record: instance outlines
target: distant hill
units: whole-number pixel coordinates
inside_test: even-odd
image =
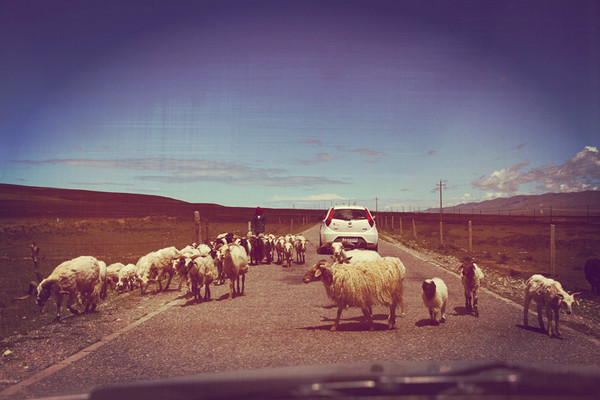
[[[549,193],[538,195],[521,195],[505,198],[498,198],[491,200],[480,202],[474,202],[443,208],[446,212],[475,213],[493,214],[497,213],[506,214],[510,213],[515,215],[522,214],[531,215],[535,209],[537,214],[541,212],[548,213],[551,207],[553,213],[566,215],[571,214],[580,214],[589,210],[595,214],[600,213],[600,191],[583,191],[585,192],[565,193]],[[439,208],[427,210],[431,212],[439,212]]]
[[[209,203],[190,203],[160,196],[80,190],[35,187],[7,184],[0,184],[0,217],[64,217],[88,218],[97,217],[113,217],[117,218],[161,215],[193,218],[194,211],[199,211],[201,216],[214,220],[229,220],[250,219],[254,213],[254,207],[230,207]],[[265,208],[265,215],[269,218],[285,218],[296,215],[309,215],[317,221],[323,212],[318,210],[278,209],[271,209]]]

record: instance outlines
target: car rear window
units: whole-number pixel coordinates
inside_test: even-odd
[[[367,219],[366,213],[364,209],[335,209],[333,215],[333,219],[346,220],[360,220]]]

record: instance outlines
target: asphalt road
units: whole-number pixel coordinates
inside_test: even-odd
[[[395,330],[386,330],[388,311],[385,307],[373,307],[376,331],[366,331],[361,311],[355,308],[344,311],[338,332],[329,332],[337,311],[327,296],[321,282],[304,284],[301,279],[306,270],[322,257],[310,245],[305,265],[294,264],[290,269],[275,264],[251,266],[247,275],[245,295],[228,301],[228,285],[212,287],[213,301],[191,305],[184,299],[174,301],[162,311],[89,351],[62,369],[22,388],[14,397],[42,397],[85,392],[98,385],[133,382],[191,375],[206,372],[232,371],[271,367],[382,361],[471,360],[497,360],[534,363],[600,365],[600,346],[597,341],[573,330],[563,329],[564,339],[550,338],[536,329],[522,328],[522,307],[485,291],[479,295],[480,316],[465,315],[464,297],[458,276],[414,256],[389,243],[379,242],[381,255],[400,257],[407,269],[405,284],[406,318],[397,318]],[[421,282],[435,276],[442,278],[448,286],[449,294],[446,322],[437,326],[430,324],[428,312],[421,301]],[[313,228],[304,235],[314,243],[318,243],[317,229]],[[530,325],[537,326],[536,318],[530,316]]]

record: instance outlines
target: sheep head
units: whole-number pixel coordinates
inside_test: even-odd
[[[323,272],[327,269],[328,265],[326,260],[320,260],[312,267],[306,272],[303,278],[303,282],[306,284],[317,281],[321,280]]]
[[[435,283],[431,280],[425,280],[422,284],[422,289],[427,299],[431,299],[435,296],[436,292],[436,287]]]
[[[38,285],[37,290],[37,296],[36,301],[41,311],[43,311],[43,308],[52,293],[54,282],[49,280],[45,279]]]
[[[475,274],[475,263],[472,261],[468,261],[470,262],[463,263],[460,268],[461,272],[462,270],[462,275],[469,279],[473,278]]]
[[[558,297],[558,307],[563,307],[569,316],[572,312],[572,307],[573,303],[579,304],[578,300],[574,298],[576,297],[574,296],[581,294],[581,292],[577,292],[572,294],[563,291],[563,293],[559,293],[557,297]]]

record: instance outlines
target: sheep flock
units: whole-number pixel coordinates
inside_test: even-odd
[[[39,307],[43,312],[52,296],[57,306],[55,321],[61,321],[61,306],[65,303],[67,309],[74,315],[95,311],[100,300],[106,299],[108,292],[119,294],[139,289],[142,296],[151,290],[154,294],[167,291],[174,278],[178,285],[177,290],[184,291],[181,297],[190,298],[190,302],[211,301],[211,286],[224,284],[229,281],[229,299],[244,295],[246,277],[252,266],[275,263],[284,268],[291,268],[295,257],[295,264],[304,264],[308,241],[301,235],[253,235],[250,231],[246,237],[224,232],[205,244],[190,244],[181,249],[171,246],[153,251],[140,257],[136,263],[114,263],[109,265],[91,256],[82,256],[62,262],[44,279],[30,284],[29,294],[13,300],[23,300],[33,295]],[[388,330],[396,327],[396,309],[400,308],[400,317],[406,316],[404,282],[406,267],[398,257],[383,257],[375,251],[355,249],[349,243],[325,243],[316,253],[323,254],[323,250],[331,253],[331,258],[320,260],[303,275],[302,282],[307,283],[321,281],[329,298],[337,306],[337,314],[330,331],[338,330],[342,312],[351,307],[360,308],[365,318],[367,329],[374,330],[372,306],[389,306]],[[534,274],[525,284],[523,322],[527,327],[530,301],[536,301],[540,329],[549,335],[561,335],[558,325],[560,308],[570,314],[578,293],[572,294],[563,290],[559,282]],[[446,321],[446,310],[449,295],[448,288],[442,279],[435,277],[422,281],[421,297],[433,326]],[[485,276],[474,260],[466,259],[458,270],[465,297],[464,314],[479,316],[478,293]],[[594,292],[597,294],[596,273],[597,265],[585,267]],[[548,324],[545,328],[542,313],[546,309]],[[84,310],[74,308],[76,303]]]

